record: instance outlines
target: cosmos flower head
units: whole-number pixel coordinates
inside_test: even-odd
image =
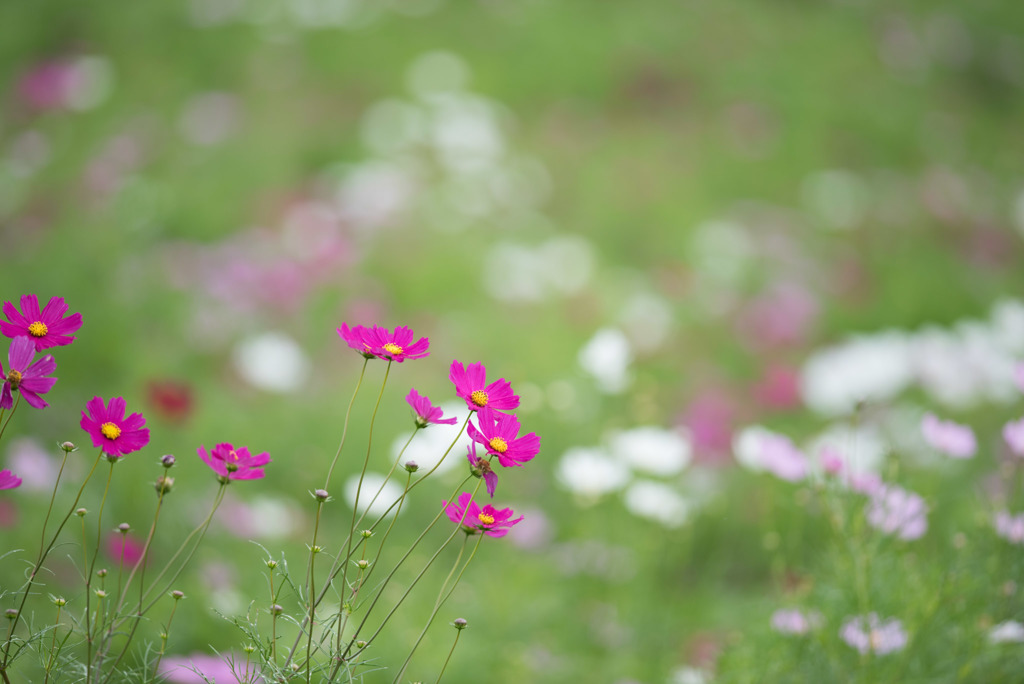
[[[6,372],[0,361],[0,379],[3,383],[0,399],[0,409],[11,409],[13,405],[13,391],[19,391],[29,405],[38,409],[46,408],[49,404],[39,396],[49,391],[58,379],[51,377],[44,377],[55,371],[56,365],[52,356],[48,354],[33,363],[36,350],[35,344],[27,337],[16,337],[11,342],[8,357],[9,364]]]
[[[997,535],[1005,539],[1011,543],[1019,545],[1024,545],[1024,514],[1013,516],[1007,511],[1000,511],[995,514],[993,522]]]
[[[806,634],[812,630],[821,626],[823,622],[823,615],[817,611],[804,612],[797,609],[779,609],[773,613],[770,620],[771,628],[775,631],[783,634],[800,635]]]
[[[416,414],[416,422],[419,427],[424,428],[431,424],[438,424],[453,425],[458,421],[458,417],[444,418],[442,409],[438,407],[433,406],[428,397],[422,396],[413,388],[405,399],[413,409]]]
[[[496,411],[510,411],[519,407],[520,397],[514,394],[510,385],[504,378],[486,384],[486,369],[482,363],[471,363],[465,368],[461,362],[454,360],[451,365],[449,378],[455,386],[457,395],[465,400],[469,410],[474,411],[489,409]]]
[[[452,521],[461,525],[463,530],[468,534],[475,534],[482,533],[492,537],[503,537],[508,533],[509,529],[523,520],[522,516],[513,520],[514,511],[510,508],[496,509],[489,504],[481,508],[472,499],[472,495],[468,492],[463,492],[458,498],[458,503],[444,502],[445,512]]]
[[[871,495],[866,514],[869,525],[887,534],[894,534],[904,540],[915,540],[924,535],[927,530],[927,507],[923,498],[914,493],[893,485],[881,485]]]
[[[346,323],[342,323],[337,332],[348,345],[351,348],[359,352],[366,358],[375,358],[369,340],[371,339],[369,330],[364,326],[360,325],[350,328]]]
[[[416,359],[425,357],[429,355],[429,338],[424,337],[413,342],[414,333],[410,327],[397,326],[392,334],[387,328],[375,326],[368,332],[368,336],[373,354],[379,358],[400,363],[408,359]]]
[[[113,397],[106,406],[101,397],[95,397],[87,402],[88,414],[83,410],[80,425],[91,437],[94,446],[102,449],[112,460],[141,449],[149,443],[149,430],[144,428],[145,420],[141,414],[133,413],[126,418],[126,401],[120,397]]]
[[[533,432],[518,438],[520,427],[518,419],[513,415],[506,414],[487,409],[480,411],[477,415],[478,428],[471,421],[468,425],[467,432],[471,439],[484,447],[488,453],[496,456],[503,467],[521,466],[535,457],[540,449],[540,438]]]
[[[872,653],[876,655],[884,655],[901,650],[906,646],[908,638],[900,620],[893,618],[883,621],[876,613],[872,612],[865,616],[855,616],[846,620],[840,630],[840,637],[849,645],[862,654]]]
[[[1005,441],[1014,455],[1020,457],[1024,457],[1024,417],[1016,421],[1011,421],[1005,424],[1002,433]]]
[[[235,447],[230,443],[219,443],[208,453],[203,445],[197,449],[198,456],[215,471],[223,483],[236,480],[262,479],[265,473],[262,467],[271,461],[269,453],[265,452],[252,456],[247,447]]]
[[[921,427],[922,434],[926,442],[936,450],[953,458],[964,459],[973,457],[977,449],[976,439],[973,430],[968,426],[958,424],[952,421],[942,421],[933,414],[928,412],[922,420]]]
[[[25,337],[32,341],[37,352],[52,347],[69,345],[76,339],[68,334],[78,330],[82,324],[82,315],[77,313],[64,317],[69,308],[61,296],[50,299],[44,308],[40,310],[37,295],[23,295],[20,300],[21,312],[10,302],[5,302],[2,310],[8,321],[0,321],[0,332],[10,338]]]
[[[9,470],[2,470],[0,473],[0,490],[18,488],[23,481]]]
[[[474,476],[483,478],[488,494],[493,498],[498,480],[498,476],[493,470],[489,459],[478,457],[476,449],[476,442],[471,442],[467,449],[467,459],[470,466],[471,472]]]

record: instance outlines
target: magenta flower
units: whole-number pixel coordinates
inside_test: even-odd
[[[16,337],[11,342],[8,356],[9,368],[5,373],[2,363],[0,363],[0,377],[4,383],[0,394],[0,409],[11,409],[13,405],[13,391],[19,391],[29,405],[38,409],[46,408],[49,404],[39,396],[49,391],[58,379],[45,376],[55,371],[56,365],[51,355],[47,355],[32,363],[36,350],[32,341],[24,337]]]
[[[342,323],[341,327],[337,329],[338,334],[345,340],[349,347],[359,352],[366,358],[375,358],[370,342],[372,338],[368,329],[363,326],[358,325],[350,329],[346,323]]]
[[[457,423],[458,417],[444,418],[442,409],[438,407],[434,407],[426,396],[420,396],[414,387],[406,398],[406,400],[416,413],[416,423],[420,428],[424,428],[431,424],[440,424],[451,425]]]
[[[463,492],[458,499],[458,504],[444,501],[445,511],[452,521],[462,525],[463,530],[468,534],[483,533],[492,537],[502,537],[506,535],[509,529],[523,520],[522,516],[513,520],[511,516],[515,514],[511,508],[497,509],[488,504],[481,509],[472,499],[472,495],[468,492]]]
[[[866,513],[868,524],[887,534],[894,534],[904,540],[912,540],[920,538],[927,530],[927,507],[922,497],[894,485],[881,485],[872,494]]]
[[[801,481],[806,478],[809,468],[807,460],[803,453],[798,449],[788,437],[772,433],[767,433],[762,436],[760,444],[760,461],[763,468],[781,479],[791,482]]]
[[[252,456],[246,447],[235,448],[231,443],[220,443],[208,454],[202,445],[196,450],[201,459],[215,471],[222,480],[238,480],[259,479],[264,477],[263,467],[271,461],[269,454],[265,452]]]
[[[176,684],[202,684],[211,682],[229,684],[237,682],[256,684],[262,683],[264,679],[258,675],[256,665],[248,663],[247,659],[231,655],[225,656],[213,656],[200,653],[195,653],[189,656],[167,656],[161,660],[159,669],[162,680]]]
[[[0,321],[0,332],[10,338],[27,337],[34,343],[36,352],[51,347],[68,345],[76,339],[68,334],[78,330],[82,324],[81,313],[76,314],[63,318],[69,307],[60,296],[50,299],[46,306],[40,311],[37,296],[32,294],[20,297],[22,313],[10,302],[4,302],[3,311],[9,322]]]
[[[130,535],[116,531],[109,534],[106,539],[105,548],[106,554],[114,561],[120,563],[122,562],[129,567],[135,566],[142,559],[145,546],[134,539]]]
[[[100,397],[95,397],[87,402],[88,415],[83,410],[80,425],[91,437],[94,446],[99,447],[111,458],[115,459],[140,449],[149,443],[149,430],[143,427],[146,419],[139,413],[133,413],[126,418],[126,401],[120,397],[111,398],[108,407]]]
[[[18,488],[23,481],[9,470],[2,470],[0,473],[0,490]]]
[[[456,360],[451,365],[449,378],[455,385],[457,395],[465,400],[470,411],[476,411],[487,408],[497,411],[508,411],[516,409],[520,402],[519,396],[513,394],[510,384],[503,378],[486,385],[486,370],[482,363],[473,363],[464,368],[462,363]]]
[[[429,338],[423,337],[413,343],[413,329],[403,326],[396,327],[393,333],[389,332],[387,328],[375,326],[369,332],[373,353],[378,357],[385,360],[390,360],[400,363],[404,360],[422,358],[429,355]]]
[[[904,649],[908,638],[900,620],[893,618],[883,621],[873,612],[865,616],[858,616],[847,619],[840,629],[840,637],[849,645],[854,648],[862,654],[870,652],[879,655],[883,655]]]
[[[492,498],[494,494],[498,480],[498,476],[491,468],[490,460],[478,457],[476,451],[476,442],[471,442],[468,447],[467,458],[469,462],[472,474],[477,477],[483,477],[487,491]]]
[[[1006,423],[1002,432],[1004,439],[1010,448],[1013,454],[1020,457],[1024,457],[1024,417],[1018,420]]]
[[[997,535],[1014,544],[1024,545],[1024,514],[1012,516],[1006,511],[999,511],[994,518],[994,525]]]
[[[498,457],[499,462],[503,467],[520,466],[529,461],[539,452],[540,439],[534,432],[517,438],[520,427],[518,419],[513,415],[501,413],[488,409],[477,413],[479,429],[470,422],[467,431],[470,438],[484,447],[489,453]]]
[[[942,421],[933,414],[927,413],[922,420],[921,428],[925,441],[936,450],[954,458],[963,459],[973,457],[977,448],[975,436],[971,428],[951,421]]]

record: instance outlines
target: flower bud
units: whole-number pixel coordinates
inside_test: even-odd
[[[297,672],[300,670],[300,666],[298,662],[294,662],[289,665],[289,667],[293,672]]]
[[[120,461],[121,457],[120,455],[105,454],[104,457],[107,462],[114,464]]]
[[[243,651],[248,654],[252,654],[255,650],[255,647],[251,645],[245,645],[247,646],[243,647]]]
[[[96,575],[101,578],[105,578],[108,574],[108,570],[106,568],[102,568],[96,571]]]
[[[5,610],[5,617],[10,620],[17,618],[18,614],[18,610],[13,608]]]
[[[361,649],[365,648],[368,644],[368,642],[364,640],[357,640],[355,644],[357,648]]]
[[[325,502],[329,500],[329,495],[327,491],[323,489],[317,489],[313,494],[314,498],[319,502]]]
[[[266,566],[270,569],[272,570],[276,568],[278,564],[277,560],[272,559],[268,559],[266,562]]]
[[[52,601],[55,606],[62,607],[68,603],[64,597],[52,597]]]
[[[225,470],[229,473],[235,472],[238,470],[239,466],[235,463],[229,461],[225,463]]]
[[[96,589],[95,591],[95,595],[100,599],[102,599],[106,598],[107,594],[106,590],[100,589]]]
[[[373,531],[368,529],[365,529],[361,531],[361,535],[364,539],[368,539],[374,535]]]
[[[171,597],[175,600],[179,600],[185,597],[184,593],[179,590],[175,590],[171,592]]]
[[[65,441],[59,445],[60,449],[67,453],[70,453],[78,450],[75,444],[69,441]]]
[[[228,476],[218,475],[216,478],[219,483],[223,485],[227,485],[230,484],[230,479]]]
[[[170,454],[165,454],[167,455],[162,456],[160,460],[162,467],[169,469],[175,465],[176,459],[174,455]]]
[[[130,524],[126,523],[122,523],[118,526],[117,530],[123,534],[127,534],[127,532],[131,530]]]
[[[283,607],[278,604],[273,604],[270,608],[270,613],[274,616],[280,616],[283,612]]]
[[[76,509],[75,514],[79,517],[83,517],[86,515],[87,511],[88,510],[83,507]]]
[[[166,494],[172,490],[175,479],[166,475],[161,475],[154,484],[154,489],[161,494]]]
[[[410,460],[405,463],[404,466],[405,470],[410,473],[415,473],[419,468],[418,464],[414,461]]]
[[[369,566],[371,562],[366,559],[361,559],[356,561],[356,566],[361,570],[366,570]]]
[[[452,625],[458,630],[464,629],[467,625],[467,621],[463,618],[458,618],[453,621]]]

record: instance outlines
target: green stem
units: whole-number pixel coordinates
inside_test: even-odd
[[[153,678],[156,679],[159,675],[159,666],[166,649],[166,646],[169,635],[169,630],[175,613],[178,600],[175,600],[172,606],[172,610],[170,614],[166,625],[164,631],[161,635],[162,644],[161,645],[161,649],[155,662],[153,673]]]
[[[60,622],[60,615],[62,606],[58,604],[57,614],[54,625],[54,629],[53,640],[51,646],[51,653],[46,666],[44,684],[48,683],[50,674],[56,657],[56,650],[57,632]]]
[[[81,496],[88,482],[92,476],[103,452],[101,450],[98,454],[91,469],[82,484],[71,507],[44,551],[39,558],[30,574],[17,614],[11,622],[9,637],[4,645],[4,655],[3,660],[0,664],[0,672],[6,680],[6,671],[10,656],[10,648],[16,626],[20,619],[28,596],[36,576],[47,556],[54,546],[59,535],[67,521],[76,510]]]
[[[363,366],[355,389],[351,398],[345,417],[342,436],[335,456],[329,468],[325,482],[324,489],[328,491],[332,474],[343,449],[346,439],[349,421],[353,405],[362,383],[369,358],[365,358]]]
[[[91,582],[101,541],[102,531],[102,518],[115,464],[118,460],[109,457],[110,468],[100,507],[97,518],[97,529],[94,553],[86,578],[86,625],[87,659],[86,684],[91,681],[92,671],[93,639],[91,624],[90,604],[91,600]],[[100,618],[99,611],[96,618]]]
[[[310,684],[311,680],[312,656],[312,639],[313,629],[315,625],[315,603],[314,599],[315,591],[315,579],[314,570],[315,558],[318,552],[317,541],[320,520],[323,502],[318,500],[316,517],[312,542],[310,549],[309,568],[309,589],[308,593],[309,603],[309,611],[307,641],[306,672],[306,678],[307,684]]]
[[[10,413],[7,417],[2,426],[0,426],[0,439],[2,439],[3,434],[14,415],[20,403],[21,393],[19,392]]]
[[[443,675],[452,656],[462,631],[462,629],[456,629],[456,636],[452,647],[445,661],[437,679],[435,684],[439,684]]]

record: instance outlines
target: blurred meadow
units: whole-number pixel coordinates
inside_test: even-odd
[[[52,351],[58,365],[48,410],[20,409],[0,440],[0,466],[24,478],[21,488],[0,492],[0,550],[25,549],[0,561],[0,590],[15,591],[35,553],[64,439],[79,444],[57,498],[70,503],[94,450],[77,424],[89,398],[121,396],[146,418],[152,442],[119,463],[103,520],[132,524],[128,539],[141,540],[152,519],[160,455],[178,457],[154,562],[162,562],[205,514],[218,485],[195,449],[229,441],[272,456],[265,479],[232,484],[204,543],[177,587],[185,592],[166,646],[169,655],[241,653],[248,640],[230,619],[267,610],[266,556],[284,557],[301,579],[316,508],[307,494],[323,484],[363,362],[334,332],[342,324],[405,326],[430,339],[430,357],[390,366],[373,432],[369,471],[384,474],[411,430],[410,387],[457,413],[461,405],[447,376],[451,361],[482,362],[520,395],[519,420],[541,438],[541,453],[523,469],[504,470],[494,505],[512,506],[525,521],[483,548],[413,659],[406,681],[434,681],[450,648],[454,617],[469,622],[444,676],[449,682],[664,684],[727,682],[1024,682],[1024,523],[1024,494],[1024,437],[1004,437],[1004,425],[1024,413],[1024,7],[1008,1],[699,0],[166,0],[94,3],[38,0],[0,4],[0,301],[61,296],[85,321],[72,346]],[[360,470],[385,363],[369,362],[322,524],[342,539],[353,509],[346,488]],[[399,514],[391,556],[410,543],[467,471],[460,446]],[[431,591],[412,595],[371,653],[384,669],[361,681],[390,682],[431,610]],[[69,522],[40,594],[75,593],[82,538]],[[977,447],[969,458],[950,456],[926,428],[928,413],[973,427]],[[410,456],[432,466],[457,430],[434,425],[416,437]],[[867,615],[901,623],[889,654]],[[140,627],[139,643],[157,643],[167,608]],[[894,493],[918,506],[911,522],[885,509]],[[449,550],[423,581],[436,587],[456,554]],[[32,625],[55,621],[45,600],[34,609]],[[82,504],[95,509],[103,486],[92,481]],[[17,681],[43,681],[30,657]],[[421,567],[431,551],[416,549],[409,566]]]

